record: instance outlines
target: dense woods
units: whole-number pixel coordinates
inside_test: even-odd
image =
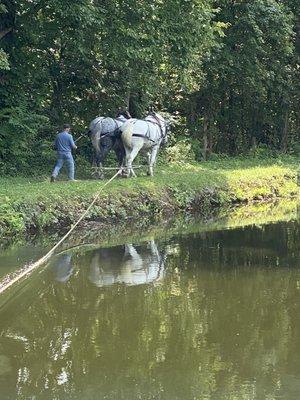
[[[150,2],[139,0],[0,0],[0,172],[15,173],[36,165],[43,165],[49,158],[53,136],[62,123],[71,122],[75,132],[83,132],[91,119],[98,115],[114,115],[119,108],[128,108],[133,116],[142,117],[151,107],[168,112],[175,120],[173,128],[174,140],[186,139],[192,143],[197,159],[205,158],[214,152],[233,155],[271,151],[296,152],[299,139],[299,95],[300,3],[296,0],[154,0]],[[89,145],[82,143],[82,157],[88,157]]]

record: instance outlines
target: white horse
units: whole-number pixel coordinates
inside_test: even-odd
[[[132,166],[133,161],[141,149],[148,151],[148,163],[149,169],[148,174],[153,177],[153,167],[155,163],[159,147],[167,142],[167,136],[168,124],[162,116],[157,113],[152,113],[143,120],[133,119],[126,121],[120,129],[122,133],[121,136],[125,150],[125,160],[127,176],[136,176]]]

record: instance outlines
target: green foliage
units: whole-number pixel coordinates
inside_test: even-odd
[[[264,159],[277,156],[276,155],[276,152],[265,144],[258,144],[260,145],[251,148],[249,152],[249,156],[252,156],[258,158]]]
[[[8,70],[9,68],[9,64],[8,57],[4,50],[0,47],[0,70]],[[7,12],[7,8],[5,6],[1,1],[0,4],[0,15],[5,13]],[[1,31],[0,34],[1,35]],[[1,40],[1,36],[0,37]]]
[[[16,211],[12,206],[11,200],[6,197],[0,204],[0,231],[4,232],[9,235],[13,235],[23,233],[25,230],[25,225],[24,216],[20,213],[16,212]]]
[[[297,103],[299,90],[299,4],[294,0],[255,0],[251,1],[209,0],[175,0],[150,2],[131,0],[59,1],[1,0],[0,8],[0,173],[13,174],[35,170],[42,165],[50,167],[53,136],[64,122],[71,122],[77,132],[83,132],[92,118],[99,114],[114,115],[119,108],[127,107],[135,117],[142,117],[151,105],[176,116],[175,141],[188,138],[197,159],[212,153],[247,153],[249,149],[262,144],[285,152],[292,151],[299,140],[299,108]],[[90,146],[81,144],[80,156],[90,160]]]
[[[7,173],[17,173],[29,166],[32,167],[31,161],[35,154],[37,143],[37,134],[44,124],[49,121],[46,117],[30,112],[29,107],[23,106],[4,108],[0,111],[0,171]]]
[[[0,70],[8,70],[9,68],[9,63],[7,55],[4,51],[4,50],[0,48]]]
[[[190,142],[187,140],[181,140],[176,143],[172,146],[167,147],[165,151],[165,155],[164,159],[167,164],[185,164],[191,162],[195,162],[195,155],[192,150],[192,146]]]
[[[208,141],[208,152],[239,153],[252,147],[254,142],[266,144],[270,147],[283,150],[293,147],[294,138],[299,138],[299,110],[295,93],[296,87],[300,88],[295,79],[298,74],[295,46],[297,42],[293,28],[297,26],[294,18],[297,16],[286,2],[271,0],[237,1],[222,0],[217,2],[220,8],[217,19],[228,23],[225,35],[204,61],[205,78],[199,90],[182,103],[189,110],[187,114],[191,128],[196,128],[196,135],[205,136]]]

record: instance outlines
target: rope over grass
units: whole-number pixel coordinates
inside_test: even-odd
[[[117,170],[120,168],[118,167],[99,167],[93,166],[92,169],[95,170]],[[144,168],[146,168],[149,166],[145,165],[137,165],[132,167],[135,169]],[[125,170],[126,169],[125,167],[121,167],[121,170]]]

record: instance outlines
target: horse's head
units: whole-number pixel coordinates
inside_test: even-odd
[[[132,118],[128,110],[121,110],[117,113],[116,118],[118,118],[122,117],[126,119],[130,119]]]
[[[165,133],[162,139],[162,140],[161,144],[164,145],[166,145],[168,141],[168,136],[170,129],[170,123],[168,122],[166,122],[165,129]]]

